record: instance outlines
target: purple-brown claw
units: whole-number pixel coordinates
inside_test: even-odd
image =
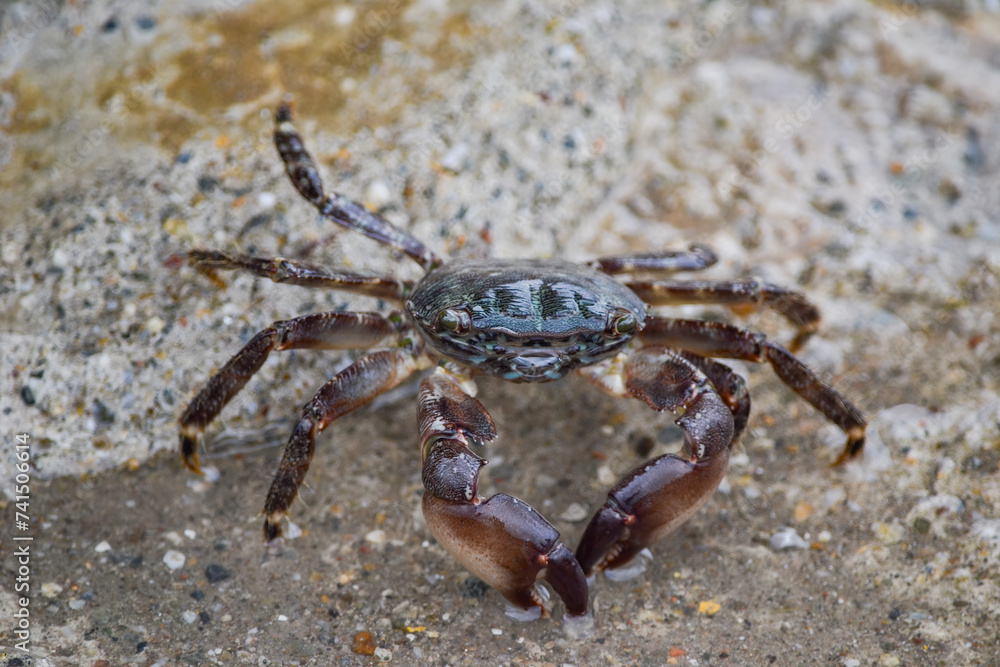
[[[422,479],[425,488],[423,511],[428,527],[439,543],[467,569],[501,593],[515,609],[544,613],[546,608],[543,590],[537,587],[539,579],[546,579],[565,603],[567,618],[579,619],[577,631],[584,632],[588,615],[588,586],[582,570],[572,551],[561,542],[559,532],[536,510],[521,500],[501,493],[484,500],[478,494],[478,476],[485,461],[470,450],[467,445],[491,440],[496,434],[492,419],[476,399],[463,391],[457,381],[446,373],[440,372],[423,379],[418,406],[423,460]],[[537,615],[513,614],[516,618],[527,619]]]
[[[625,365],[626,386],[631,393],[658,410],[685,411],[676,423],[685,431],[684,456],[670,454],[659,457],[635,469],[609,492],[607,501],[591,520],[576,551],[577,558],[588,577],[598,570],[617,569],[627,564],[644,549],[660,540],[689,518],[714,492],[724,476],[735,431],[733,414],[699,368],[677,351],[653,347],[636,352]]]
[[[501,593],[513,606],[526,610],[536,607],[545,609],[544,599],[535,587],[540,578],[546,579],[564,602],[569,616],[586,616],[588,606],[588,586],[582,570],[574,555],[559,539],[559,532],[534,509],[526,503],[506,494],[498,494],[484,501],[470,502],[445,500],[428,491],[423,498],[423,513],[433,535],[464,567]]]

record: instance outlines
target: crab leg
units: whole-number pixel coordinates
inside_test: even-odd
[[[255,257],[237,253],[228,253],[223,251],[195,249],[188,252],[189,262],[203,273],[209,274],[216,270],[244,270],[261,277],[268,278],[275,282],[315,288],[344,290],[375,297],[389,299],[399,302],[412,285],[393,277],[349,272],[330,269],[312,264],[278,257],[274,258]]]
[[[860,410],[832,387],[824,382],[790,352],[780,345],[767,340],[764,335],[722,323],[691,320],[648,317],[641,338],[648,343],[678,347],[702,355],[770,363],[780,380],[844,431],[848,438],[844,449],[835,462],[839,464],[858,455],[863,449],[867,422]]]
[[[522,610],[544,610],[544,602],[535,586],[538,579],[545,578],[564,601],[568,618],[588,619],[588,586],[573,552],[559,539],[559,532],[536,510],[521,500],[505,494],[497,494],[485,500],[478,495],[479,470],[487,462],[470,451],[469,444],[482,444],[494,438],[496,433],[492,420],[479,401],[464,391],[458,383],[443,370],[421,381],[419,405],[424,484],[423,511],[429,528],[439,542],[466,568],[495,588],[514,606]]]
[[[711,249],[701,244],[692,244],[687,251],[669,250],[662,250],[658,252],[601,257],[587,263],[592,267],[610,275],[638,272],[649,272],[668,273],[703,270],[717,263],[717,257]]]
[[[302,415],[294,428],[269,489],[264,509],[265,518],[263,532],[266,540],[270,541],[281,537],[281,520],[296,497],[313,457],[316,434],[325,429],[333,420],[367,403],[404,380],[420,365],[416,356],[408,349],[399,348],[374,352],[363,357],[327,382],[304,408]]]
[[[818,329],[821,318],[818,308],[801,292],[764,282],[759,279],[753,278],[743,281],[721,282],[697,281],[633,281],[625,284],[647,303],[655,306],[692,304],[765,305],[775,310],[797,327],[798,331],[790,346],[794,350],[798,350]]]
[[[607,501],[591,519],[576,550],[577,559],[588,576],[598,570],[621,568],[645,548],[661,539],[689,518],[714,492],[724,476],[729,458],[729,449],[734,437],[733,415],[702,371],[677,351],[660,347],[641,349],[626,360],[616,379],[593,371],[588,374],[604,388],[640,398],[659,411],[684,412],[675,422],[685,431],[684,455],[669,454],[653,459],[629,473],[609,492]]]
[[[215,374],[188,405],[180,418],[180,448],[185,466],[194,472],[199,472],[198,443],[205,428],[263,365],[272,350],[305,349],[350,349],[371,347],[396,331],[395,325],[387,318],[377,313],[326,312],[307,315],[276,323],[258,333]]]
[[[314,161],[307,151],[300,135],[291,124],[291,111],[287,105],[281,105],[277,111],[274,141],[291,182],[302,196],[316,207],[320,214],[336,223],[365,235],[404,253],[427,270],[442,265],[442,260],[422,242],[408,233],[396,227],[379,215],[368,210],[361,204],[336,193],[325,191]]]

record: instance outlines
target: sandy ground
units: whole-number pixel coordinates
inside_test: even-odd
[[[752,6],[742,2],[373,2],[357,6],[318,2],[137,2],[7,3],[0,8],[0,350],[3,489],[0,618],[15,618],[28,597],[30,653],[19,651],[16,622],[0,621],[0,665],[552,664],[557,665],[1000,665],[1000,320],[1000,16],[991,2],[866,3],[855,0]],[[418,268],[372,242],[324,223],[291,189],[270,143],[271,113],[284,98],[294,100],[298,121],[330,183],[418,235],[446,257],[585,257],[706,242],[721,256],[710,279],[755,275],[806,290],[825,312],[824,326],[800,356],[870,416],[869,441],[863,459],[840,468],[829,467],[843,436],[763,369],[736,363],[752,384],[754,417],[722,488],[686,525],[656,547],[647,572],[628,583],[594,583],[595,635],[580,641],[565,637],[558,602],[551,618],[525,624],[505,618],[501,597],[464,572],[433,540],[422,521],[413,384],[324,431],[294,521],[303,534],[272,551],[260,542],[258,512],[281,446],[302,405],[352,354],[278,353],[208,432],[209,480],[188,475],[176,458],[177,416],[212,371],[271,321],[319,310],[385,308],[372,300],[231,276],[221,288],[178,261],[194,245],[418,275]],[[479,392],[501,429],[482,488],[517,494],[543,511],[573,546],[610,484],[645,458],[678,446],[680,430],[636,401],[615,401],[576,377],[552,385],[516,386],[484,378]],[[26,434],[31,458],[28,500],[15,498],[18,434]],[[738,321],[786,341],[791,331],[777,316],[762,311]],[[683,307],[671,313],[731,319],[726,310]]]

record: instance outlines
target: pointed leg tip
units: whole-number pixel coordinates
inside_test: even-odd
[[[276,115],[276,122],[281,123],[286,122],[290,122],[292,117],[290,106],[286,103],[281,103],[278,108]]]
[[[858,432],[851,432],[844,448],[833,463],[833,467],[840,466],[859,457],[863,451],[865,440],[864,430]]]
[[[266,516],[263,526],[263,535],[265,543],[272,545],[277,545],[281,543],[282,539],[282,528],[281,523],[282,515],[278,513],[274,513]]]
[[[188,470],[199,475],[203,474],[200,467],[198,452],[198,442],[197,438],[183,432],[180,437],[180,449],[183,463]]]

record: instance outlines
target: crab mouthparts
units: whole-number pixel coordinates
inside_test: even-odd
[[[548,351],[530,351],[508,356],[505,360],[507,365],[516,376],[525,380],[557,379],[566,373],[562,370],[565,360],[564,356],[556,352]]]

